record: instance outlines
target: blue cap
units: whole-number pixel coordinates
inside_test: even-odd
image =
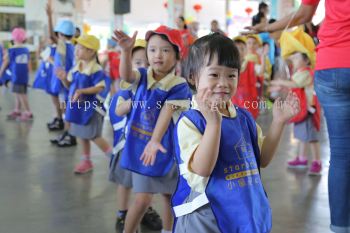
[[[76,30],[74,25],[72,21],[68,20],[62,20],[58,22],[54,30],[56,32],[61,33],[68,36],[72,36],[74,35]]]
[[[117,42],[116,41],[112,39],[108,39],[107,44],[112,47],[116,47],[117,46]]]

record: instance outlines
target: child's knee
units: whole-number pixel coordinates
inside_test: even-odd
[[[152,200],[152,194],[137,194],[135,200],[135,204],[140,208],[144,209],[148,208],[151,204]]]

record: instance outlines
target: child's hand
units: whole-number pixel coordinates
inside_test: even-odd
[[[285,101],[282,101],[280,97],[276,99],[274,104],[273,107],[273,120],[274,120],[280,123],[285,123],[289,121],[289,120],[300,112],[300,102],[297,96],[291,92],[289,92],[287,97],[286,97]]]
[[[57,77],[62,81],[66,80],[67,78],[67,74],[65,70],[61,68],[56,68],[55,72]]]
[[[145,166],[149,166],[149,165],[153,166],[155,162],[156,156],[159,149],[162,153],[166,153],[167,151],[159,142],[150,140],[152,141],[150,141],[148,142],[144,150],[142,156],[141,154],[140,160],[143,160],[143,165]]]
[[[115,30],[113,39],[117,42],[120,48],[124,51],[130,51],[133,49],[135,42],[137,34],[137,31],[135,31],[132,37],[130,37],[126,34],[123,32],[119,30]]]
[[[202,113],[208,124],[209,123],[217,123],[221,124],[222,117],[220,113],[219,112],[218,107],[216,102],[211,102],[210,100],[212,96],[212,91],[207,88],[203,88],[205,89],[200,89],[195,97],[199,107],[200,112]]]
[[[48,0],[46,7],[46,14],[48,15],[52,15],[52,11],[53,13],[52,8],[52,0]]]
[[[77,102],[79,99],[79,98],[82,94],[80,89],[77,89],[74,94],[71,101],[73,102]]]

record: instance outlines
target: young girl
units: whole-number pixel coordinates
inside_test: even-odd
[[[67,73],[73,66],[75,57],[74,56],[74,45],[71,41],[76,31],[76,29],[72,21],[68,20],[60,20],[53,29],[52,12],[52,0],[48,0],[46,11],[48,17],[48,21],[50,37],[54,38],[55,42],[57,45],[54,56],[54,60],[53,69],[51,80],[47,93],[51,95],[53,104],[54,104],[56,112],[56,117],[46,125],[50,131],[58,131],[64,129],[64,133],[56,138],[50,140],[50,142],[60,147],[67,147],[76,145],[76,141],[75,137],[69,134],[69,123],[63,121],[63,113],[65,105],[68,95],[68,90],[62,84],[61,80],[57,77],[56,72],[59,69],[63,68]],[[63,108],[61,105],[62,102]]]
[[[64,69],[58,70],[57,75],[66,87],[69,88],[69,99],[66,110],[66,120],[71,123],[70,130],[71,134],[79,138],[83,149],[83,156],[82,160],[75,168],[74,172],[77,174],[84,174],[91,171],[94,168],[90,157],[90,141],[92,141],[109,157],[111,157],[112,151],[111,147],[101,135],[102,131],[103,119],[105,112],[103,109],[103,102],[100,102],[100,96],[102,92],[107,95],[106,89],[110,88],[106,85],[105,76],[101,66],[97,62],[97,52],[100,46],[99,41],[95,36],[89,35],[84,35],[77,39],[76,54],[78,61],[72,70],[67,74]]]
[[[128,90],[119,90],[113,97],[110,105],[109,112],[110,120],[113,127],[114,134],[113,147],[113,154],[110,165],[110,173],[109,180],[118,184],[117,191],[118,208],[116,226],[116,232],[123,232],[127,212],[129,205],[129,201],[132,184],[131,171],[120,167],[120,156],[125,143],[125,127],[131,108],[132,91]],[[137,39],[132,50],[132,65],[133,69],[146,68],[149,66],[146,56],[146,41],[141,39]],[[142,220],[141,223],[151,230],[158,231],[162,229],[162,225],[160,217],[152,207],[149,207]],[[127,112],[127,114],[120,114]]]
[[[190,97],[190,91],[184,79],[174,75],[174,70],[182,49],[182,39],[179,31],[161,25],[158,29],[146,33],[147,49],[147,55],[150,66],[149,70],[141,69],[132,72],[131,53],[137,33],[131,38],[120,31],[115,31],[116,40],[122,49],[121,58],[120,73],[122,78],[121,87],[129,87],[133,94],[133,103],[127,128],[126,142],[121,159],[121,166],[132,171],[133,190],[136,194],[135,200],[130,207],[126,217],[125,228],[125,233],[131,233],[135,232],[155,193],[163,194],[164,205],[163,218],[163,232],[171,232],[172,226],[172,216],[170,206],[170,196],[173,192],[176,185],[176,170],[173,157],[173,142],[172,135],[176,114],[179,110],[187,105]]]
[[[18,119],[22,121],[26,121],[33,120],[33,115],[30,110],[28,101],[27,92],[27,87],[29,79],[30,62],[30,57],[29,50],[23,44],[26,39],[26,31],[22,28],[15,28],[12,32],[12,38],[14,42],[14,46],[8,49],[8,54],[5,55],[3,63],[0,70],[0,76],[1,78],[8,65],[11,71],[11,81],[13,85],[13,89],[12,90],[15,95],[15,107],[13,111],[8,115],[8,119]]]
[[[310,146],[313,160],[310,167],[309,172],[310,175],[321,175],[322,166],[320,156],[319,132],[320,126],[320,107],[317,99],[314,93],[312,67],[315,60],[315,45],[313,39],[300,28],[292,32],[283,32],[280,40],[281,44],[282,56],[291,60],[294,72],[290,80],[273,80],[271,83],[273,88],[277,86],[282,88],[285,87],[290,88],[297,94],[300,99],[301,105],[301,112],[290,121],[294,123],[294,137],[299,140],[299,155],[295,157],[296,158],[288,162],[288,167],[293,168],[307,168],[308,162],[306,155],[307,153],[307,146]]]
[[[180,176],[175,194],[173,196],[172,202],[176,220],[174,232],[226,233],[237,232],[253,232],[266,233],[271,231],[271,212],[267,197],[263,187],[259,173],[260,166],[265,167],[269,164],[277,148],[285,123],[299,111],[297,98],[290,93],[285,102],[277,100],[273,109],[273,120],[268,134],[264,140],[261,130],[252,117],[246,110],[235,107],[231,104],[231,98],[236,92],[240,66],[238,50],[231,39],[216,33],[198,39],[191,47],[186,63],[189,72],[188,83],[198,92],[193,99],[192,109],[186,112],[180,117],[175,130],[175,144],[176,158],[179,165]]]

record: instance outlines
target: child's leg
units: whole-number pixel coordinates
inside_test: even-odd
[[[31,112],[30,109],[29,105],[28,98],[27,94],[19,94],[19,98],[23,109],[24,109],[24,111],[29,113]]]
[[[21,110],[21,104],[20,97],[18,93],[15,93],[15,105],[14,112],[20,112]]]
[[[82,154],[83,158],[75,168],[74,171],[74,173],[79,174],[84,174],[88,172],[92,171],[93,167],[91,160],[91,148],[90,141],[86,139],[80,139],[79,142],[81,144],[82,148]]]
[[[320,143],[317,141],[313,141],[315,142],[310,142],[310,146],[313,160],[315,161],[319,161],[321,160],[320,155]]]
[[[53,105],[54,105],[56,112],[56,116],[57,118],[62,119],[63,113],[60,103],[59,98],[58,96],[54,96],[52,95],[51,97]]]
[[[166,231],[170,231],[172,230],[173,222],[173,217],[171,209],[171,195],[169,194],[164,194],[162,195],[164,200],[163,205],[163,229]]]
[[[147,193],[136,193],[135,199],[133,203],[131,205],[127,214],[125,224],[125,230],[124,228],[125,233],[135,233],[141,221],[141,220],[150,204],[152,200],[153,194]]]
[[[118,210],[121,211],[126,211],[128,210],[128,206],[131,193],[131,188],[126,188],[125,186],[119,185],[118,184],[117,191],[117,198],[118,196],[117,202]]]
[[[306,157],[307,151],[307,143],[305,142],[300,141],[299,144],[299,148],[298,153],[299,159],[303,161],[307,160],[307,155]]]
[[[105,154],[108,158],[110,158],[112,154],[112,148],[106,140],[102,137],[98,137],[93,140],[93,141]]]

